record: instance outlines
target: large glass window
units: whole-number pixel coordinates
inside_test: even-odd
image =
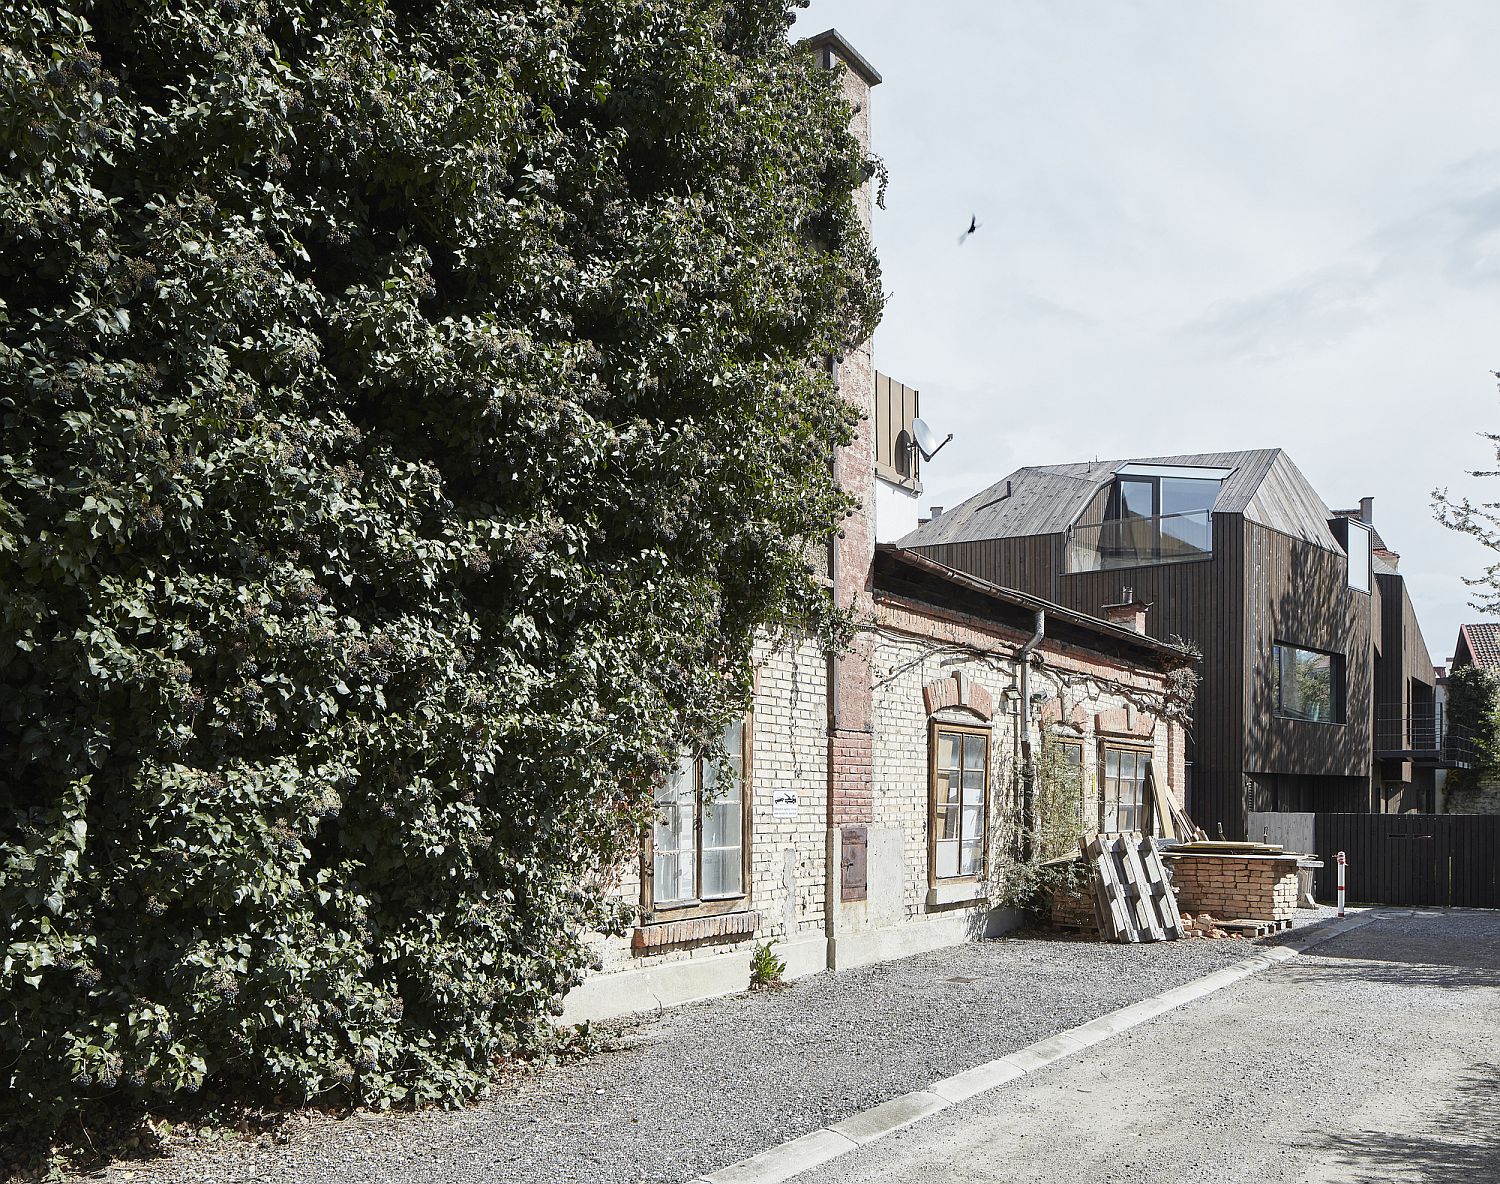
[[[934,725],[930,834],[932,841],[932,863],[934,879],[980,876],[983,872],[986,836],[989,741],[988,731]]]
[[[1273,660],[1277,714],[1289,718],[1316,722],[1343,723],[1343,663],[1341,655],[1310,650],[1284,644],[1275,644],[1273,654]]]
[[[1222,483],[1218,477],[1195,477],[1161,472],[1150,475],[1121,475],[1115,480],[1103,524],[1083,528],[1080,540],[1086,547],[1097,533],[1097,558],[1082,564],[1083,570],[1156,564],[1204,558],[1212,554],[1212,511]]]
[[[1100,809],[1099,830],[1106,833],[1138,831],[1149,835],[1151,824],[1146,788],[1151,756],[1149,749],[1105,744],[1101,753]]]
[[[656,795],[657,817],[651,836],[652,903],[659,905],[690,905],[702,902],[733,900],[744,896],[745,762],[744,723],[738,720],[727,728],[723,738],[729,757],[723,769],[708,759],[683,757]]]

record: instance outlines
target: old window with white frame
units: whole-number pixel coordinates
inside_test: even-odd
[[[929,833],[931,877],[933,881],[982,877],[984,870],[987,826],[990,743],[989,728],[933,722],[931,736],[932,755]]]
[[[656,794],[657,814],[648,845],[648,891],[645,903],[657,909],[677,909],[703,905],[707,911],[738,904],[748,895],[748,795],[749,771],[745,720],[736,720],[726,728],[722,742],[728,757],[723,767],[710,758],[683,756]]]

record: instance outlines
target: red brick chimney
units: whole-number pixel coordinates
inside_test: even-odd
[[[1129,598],[1120,603],[1105,605],[1102,610],[1105,617],[1110,622],[1141,634],[1146,634],[1146,616],[1151,604],[1133,597],[1127,588],[1126,593]]]

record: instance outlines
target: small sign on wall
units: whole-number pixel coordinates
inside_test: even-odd
[[[774,818],[783,819],[795,819],[798,814],[798,794],[792,790],[778,790],[773,793],[772,805]]]

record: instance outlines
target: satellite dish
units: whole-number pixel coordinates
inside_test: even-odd
[[[925,461],[930,461],[942,447],[952,440],[953,436],[951,432],[940,442],[929,426],[921,418],[915,418],[912,423],[912,429],[915,447],[921,454]]]

